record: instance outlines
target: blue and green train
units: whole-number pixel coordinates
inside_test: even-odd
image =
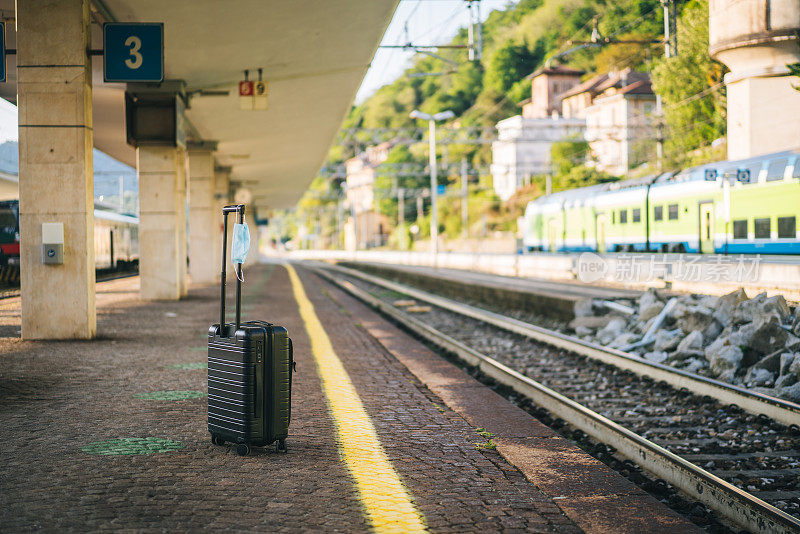
[[[800,149],[735,161],[723,161],[640,179],[596,185],[547,195],[529,203],[524,216],[523,246],[526,251],[579,252],[646,252],[800,254],[800,239],[797,222],[800,217]]]

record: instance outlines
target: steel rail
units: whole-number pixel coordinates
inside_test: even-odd
[[[685,388],[698,395],[711,397],[726,405],[735,405],[753,414],[762,414],[782,424],[800,426],[800,404],[774,397],[658,363],[652,362],[633,354],[606,347],[509,317],[442,297],[352,269],[325,264],[324,267],[415,298],[448,310],[549,345],[585,356],[657,381],[662,381],[678,389]]]
[[[797,533],[800,529],[799,520],[616,423],[559,393],[477,351],[412,317],[345,280],[338,278],[323,268],[315,267],[314,271],[327,280],[400,323],[406,328],[444,350],[454,354],[469,365],[476,367],[486,375],[524,396],[599,441],[614,447],[622,455],[657,477],[663,479],[698,501],[703,503],[723,517],[741,527],[757,533]]]

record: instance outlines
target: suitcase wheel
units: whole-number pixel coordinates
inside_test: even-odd
[[[212,434],[211,438],[212,444],[216,445],[221,446],[225,444],[225,440],[219,436],[215,435]]]
[[[250,446],[246,444],[239,444],[236,449],[237,454],[241,456],[247,456],[250,452]]]
[[[282,453],[286,453],[287,452],[286,441],[282,439],[276,442],[276,452]]]

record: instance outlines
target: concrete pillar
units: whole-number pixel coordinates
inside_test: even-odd
[[[771,0],[765,4],[763,0],[712,0],[709,4],[709,50],[711,55],[730,69],[724,78],[727,90],[727,146],[729,159],[741,159],[768,153],[797,148],[800,143],[800,93],[795,88],[797,77],[787,76],[789,71],[787,65],[800,62],[800,50],[798,46],[800,27],[800,3],[796,0]]]
[[[92,338],[96,335],[92,147],[92,83],[91,62],[86,52],[90,45],[89,0],[24,0],[16,5],[18,64],[19,148],[22,322],[22,337],[28,339]],[[63,265],[44,265],[42,250],[42,223],[63,223]]]
[[[215,179],[213,151],[216,143],[204,143],[189,146],[188,152],[189,196],[189,273],[193,283],[206,284],[216,282],[221,266],[213,262],[217,256],[214,251],[217,246],[217,228],[220,224],[215,212]]]
[[[178,198],[177,207],[177,229],[179,242],[178,247],[178,268],[179,266],[178,279],[181,299],[188,295],[188,238],[187,227],[188,215],[187,210],[188,198],[187,175],[187,159],[185,150],[181,150],[176,158],[179,166],[177,174],[177,194]]]
[[[137,149],[137,170],[139,178],[140,216],[139,242],[140,246],[140,295],[143,300],[177,300],[186,293],[186,151],[178,147],[158,147],[142,146]]]
[[[221,272],[222,235],[223,231],[222,208],[226,205],[230,204],[230,181],[231,167],[227,166],[217,166],[214,170],[215,175],[214,192],[214,206],[212,214],[215,227],[214,265],[216,281],[218,280]],[[230,264],[227,271],[230,276],[232,272]],[[229,255],[230,247],[227,251]]]

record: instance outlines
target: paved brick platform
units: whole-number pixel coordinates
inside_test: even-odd
[[[99,340],[50,342],[19,340],[19,299],[0,300],[0,413],[3,474],[0,478],[0,531],[129,529],[146,530],[366,531],[371,529],[359,491],[343,459],[336,431],[286,269],[266,264],[246,271],[244,318],[273,320],[287,326],[294,341],[298,371],[294,378],[293,413],[287,455],[260,448],[244,459],[230,448],[212,446],[206,428],[206,399],[190,397],[206,390],[206,330],[218,313],[218,287],[193,288],[188,298],[179,302],[142,303],[138,299],[138,279],[132,278],[98,284]],[[427,527],[433,531],[500,531],[559,532],[601,531],[602,522],[581,520],[579,516],[606,516],[609,480],[622,485],[617,475],[592,464],[590,471],[608,483],[602,491],[566,492],[571,478],[562,475],[560,488],[542,483],[558,470],[544,461],[538,484],[523,460],[526,438],[498,430],[498,450],[480,450],[474,445],[486,440],[476,433],[476,424],[484,419],[465,395],[469,393],[485,408],[493,392],[448,373],[461,373],[360,304],[298,267],[305,290],[372,423],[382,446]],[[655,517],[652,530],[687,531],[692,525],[623,484],[616,495],[636,497],[645,515]],[[160,451],[149,454],[97,455],[98,443],[121,438],[143,439]],[[593,461],[525,415],[563,456],[585,466]],[[511,406],[491,403],[493,413]],[[132,452],[117,443],[111,452]],[[169,440],[162,450],[157,440]],[[565,494],[573,506],[564,506]]]

